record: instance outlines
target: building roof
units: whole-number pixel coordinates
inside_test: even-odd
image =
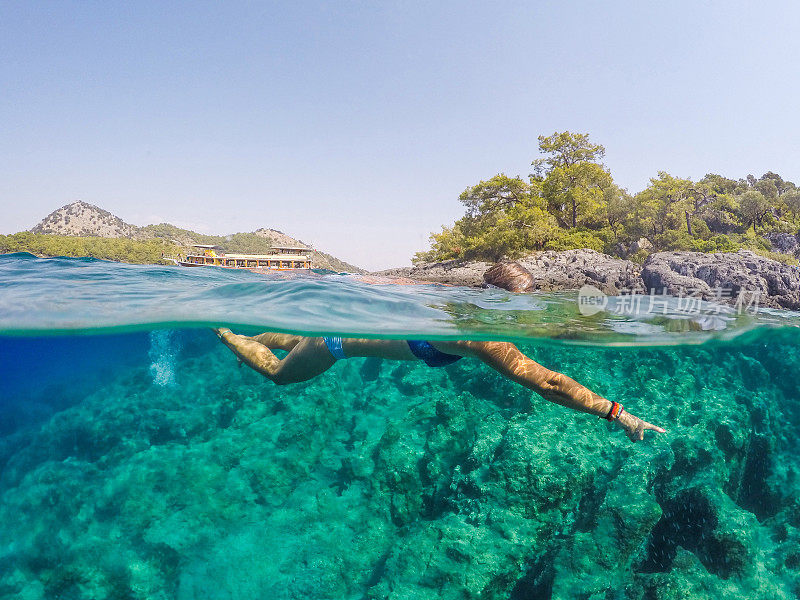
[[[305,255],[287,254],[249,255],[251,254],[226,254],[216,258],[225,259],[250,260],[280,260],[295,261],[309,259]]]
[[[221,249],[221,247],[217,245],[194,244],[193,247],[199,248],[210,249]]]

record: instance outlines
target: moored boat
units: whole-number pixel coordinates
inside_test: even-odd
[[[197,244],[193,246],[199,250],[195,253],[189,254],[184,259],[175,259],[176,264],[187,267],[212,266],[227,268],[261,269],[270,270],[290,270],[301,269],[308,270],[312,268],[312,262],[309,248],[301,247],[272,247],[270,254],[229,254],[221,252],[221,246]]]

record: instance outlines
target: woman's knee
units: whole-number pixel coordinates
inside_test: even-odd
[[[293,382],[283,378],[280,376],[275,376],[271,378],[271,379],[273,383],[279,386],[283,386],[288,384],[293,383]]]

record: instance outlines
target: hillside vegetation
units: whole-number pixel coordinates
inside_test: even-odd
[[[290,246],[306,246],[308,245],[279,231],[268,229],[260,229],[254,232],[241,232],[222,236],[201,234],[193,231],[182,229],[170,224],[163,223],[156,225],[150,225],[140,228],[141,235],[150,238],[162,239],[181,246],[184,254],[190,249],[192,244],[211,244],[220,246],[223,252],[230,253],[261,254],[268,253],[273,246],[285,245]],[[338,271],[352,271],[359,272],[363,270],[358,267],[340,260],[329,254],[314,250],[310,251],[314,268],[323,268]]]
[[[161,263],[164,256],[174,257],[192,252],[194,244],[211,244],[220,246],[225,253],[266,254],[275,246],[310,246],[303,242],[275,229],[261,228],[253,232],[243,232],[226,235],[206,235],[165,223],[140,227],[126,223],[108,211],[83,201],[76,201],[52,212],[28,232],[0,237],[0,252],[25,251],[44,256],[86,256],[132,263]],[[340,260],[330,254],[310,249],[313,267],[339,271],[364,272],[360,268]]]
[[[156,225],[149,225],[140,229],[143,235],[149,238],[162,239],[184,247],[189,247],[193,244],[211,244],[220,246],[226,253],[246,253],[259,254],[268,252],[273,244],[271,238],[253,233],[238,233],[227,235],[207,235],[188,230],[182,229],[170,224],[163,223]]]
[[[49,234],[84,237],[89,236],[97,236],[107,238],[122,238],[141,239],[138,227],[127,223],[110,212],[91,204],[79,200],[52,212],[39,222],[30,232],[37,234]]]
[[[19,252],[29,252],[37,255],[52,256],[91,257],[108,260],[138,264],[154,264],[165,263],[163,256],[177,255],[181,248],[162,239],[136,240],[125,238],[84,237],[47,234],[37,234],[29,232],[21,232],[10,235],[0,235],[0,253]]]
[[[522,256],[532,251],[589,248],[613,255],[641,261],[652,251],[685,250],[708,252],[750,249],[796,265],[800,227],[800,188],[769,171],[758,179],[752,175],[736,180],[710,173],[697,182],[660,171],[645,190],[632,194],[615,183],[611,173],[601,162],[605,152],[604,146],[590,142],[588,134],[558,132],[548,137],[539,136],[539,150],[544,156],[532,162],[533,171],[526,179],[499,174],[466,189],[458,198],[466,209],[465,214],[451,226],[431,235],[431,250],[417,253],[413,261],[421,262],[457,259],[495,260]]]

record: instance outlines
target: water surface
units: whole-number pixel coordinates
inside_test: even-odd
[[[391,285],[347,275],[318,273],[307,277],[222,270],[123,265],[88,259],[38,259],[27,255],[0,256],[0,598],[631,598],[800,597],[800,355],[799,315],[775,310],[745,314],[708,303],[688,310],[673,298],[665,311],[615,312],[613,298],[604,313],[581,316],[575,293],[526,295],[434,285]],[[637,445],[602,420],[556,406],[470,359],[443,369],[372,359],[349,359],[310,382],[280,387],[243,368],[207,327],[224,323],[241,332],[272,330],[381,337],[500,339],[514,341],[534,359],[573,378],[669,431]]]

